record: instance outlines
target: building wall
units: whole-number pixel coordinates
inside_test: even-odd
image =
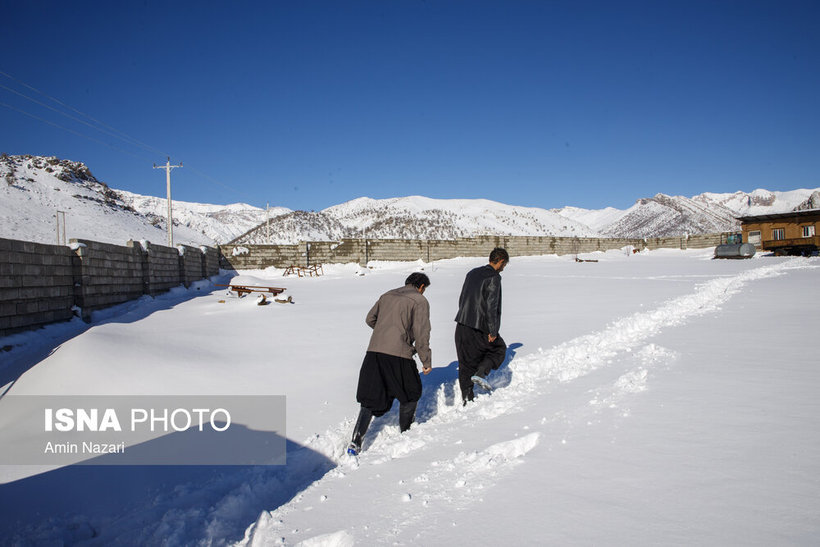
[[[774,241],[774,237],[773,233],[775,229],[784,229],[784,240],[803,240],[803,226],[815,226],[815,237],[820,236],[820,231],[818,231],[818,224],[820,224],[820,212],[815,213],[797,213],[793,216],[773,219],[763,219],[759,221],[743,221],[741,228],[743,235],[743,241],[747,243],[755,243],[749,239],[750,232],[759,231],[761,242],[756,246],[761,247]],[[813,243],[810,240],[806,243]]]

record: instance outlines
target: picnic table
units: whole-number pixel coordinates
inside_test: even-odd
[[[227,285],[215,285],[222,287],[228,287],[228,291],[236,292],[239,297],[244,296],[253,292],[270,293],[273,297],[285,291],[285,288],[278,287],[258,286],[235,284],[229,284]]]

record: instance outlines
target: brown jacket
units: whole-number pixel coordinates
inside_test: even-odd
[[[378,352],[409,359],[417,352],[424,368],[431,368],[431,351],[429,345],[430,333],[429,304],[426,298],[411,284],[403,287],[391,290],[382,295],[367,315],[366,322],[373,330],[367,351]]]

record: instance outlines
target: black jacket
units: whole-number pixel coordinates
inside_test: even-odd
[[[466,275],[459,300],[459,308],[455,321],[459,323],[497,337],[500,328],[502,296],[501,291],[501,276],[493,267],[488,264],[472,270]]]

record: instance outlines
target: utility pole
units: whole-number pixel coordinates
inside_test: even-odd
[[[167,223],[168,245],[169,247],[173,247],[173,232],[172,211],[171,188],[171,181],[170,177],[171,169],[184,167],[183,166],[181,161],[179,165],[170,165],[170,158],[169,156],[165,166],[158,166],[154,163],[153,169],[166,169],[167,187]]]
[[[58,210],[56,214],[57,230],[57,245],[66,245],[67,238],[66,231],[66,227],[65,212]]]

